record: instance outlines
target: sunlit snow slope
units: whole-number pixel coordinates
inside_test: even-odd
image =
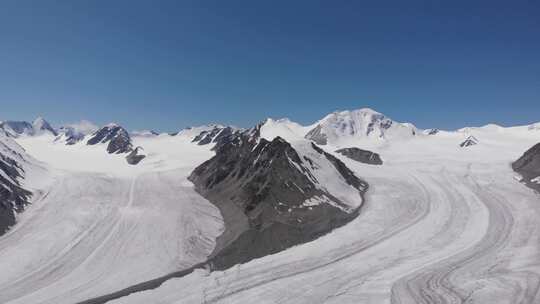
[[[504,128],[492,125],[449,132],[421,132],[409,124],[398,124],[365,109],[369,122],[363,121],[361,112],[340,112],[311,126],[304,127],[287,120],[267,120],[260,128],[261,137],[271,140],[278,135],[298,149],[306,145],[306,134],[319,125],[327,141],[321,148],[333,154],[370,185],[358,217],[351,222],[316,240],[221,271],[210,272],[200,269],[181,278],[170,279],[157,288],[138,292],[114,300],[109,303],[455,303],[540,303],[540,195],[519,182],[510,164],[540,140],[540,129],[531,127]],[[224,229],[222,216],[217,208],[195,192],[187,177],[195,167],[215,155],[210,146],[191,142],[198,133],[193,129],[175,135],[133,136],[133,146],[143,146],[147,157],[136,166],[127,164],[123,155],[107,154],[103,145],[88,146],[81,142],[66,146],[47,134],[32,137],[20,136],[17,141],[28,153],[45,165],[54,182],[41,185],[43,193],[18,219],[18,223],[0,239],[0,303],[74,303],[105,295],[204,261],[214,248],[216,239]],[[348,146],[368,149],[380,155],[385,163],[377,166],[359,163],[334,151]],[[475,145],[459,147],[471,135],[478,141]]]
[[[381,166],[364,165],[341,156],[346,165],[369,182],[371,187],[360,216],[351,223],[315,241],[223,271],[209,273],[201,269],[188,276],[167,281],[160,288],[133,294],[111,303],[123,303],[540,303],[540,196],[517,181],[509,164],[540,139],[540,132],[531,132],[525,127],[503,129],[477,128],[420,137],[406,141],[380,145],[376,150],[387,161]],[[459,143],[472,134],[481,142],[468,148],[459,148]]]
[[[72,303],[114,291],[130,285],[188,267],[205,259],[214,247],[215,239],[223,229],[221,217],[218,210],[194,191],[192,185],[186,178],[195,166],[212,155],[208,148],[191,144],[188,138],[164,136],[152,139],[142,138],[136,144],[144,145],[149,156],[145,163],[138,166],[127,165],[122,155],[107,154],[103,146],[87,146],[82,143],[71,145],[55,143],[52,137],[44,135],[37,137],[23,137],[16,139],[30,154],[48,164],[54,181],[41,200],[33,202],[32,206],[21,216],[17,225],[0,239],[0,303]],[[146,145],[145,140],[152,140],[151,144]]]

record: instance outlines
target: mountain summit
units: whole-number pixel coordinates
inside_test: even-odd
[[[336,112],[329,114],[317,123],[304,137],[321,145],[334,144],[340,141],[354,139],[365,139],[380,140],[398,138],[406,138],[414,136],[418,133],[417,127],[409,123],[401,123],[394,121],[380,113],[368,108],[364,108],[356,110]]]

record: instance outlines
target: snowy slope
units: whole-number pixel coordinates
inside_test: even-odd
[[[73,145],[53,144],[54,136],[18,137],[19,143],[31,154],[48,165],[53,183],[46,188],[47,195],[43,196],[22,214],[20,222],[7,234],[0,238],[0,268],[3,274],[0,278],[0,303],[72,303],[111,292],[142,281],[152,279],[176,270],[184,269],[205,259],[213,249],[216,238],[223,229],[221,216],[216,208],[195,192],[187,177],[194,167],[212,155],[208,147],[195,145],[185,139],[168,136],[134,139],[134,144],[148,146],[145,150],[148,159],[137,166],[129,166],[122,155],[105,153],[103,147],[87,145],[81,141]]]
[[[540,129],[531,126],[509,127],[490,126],[412,135],[415,128],[407,124],[388,127],[385,119],[378,119],[370,133],[365,119],[355,120],[352,111],[343,117],[353,120],[328,119],[328,143],[321,148],[339,159],[358,176],[371,184],[359,216],[346,225],[316,240],[221,271],[198,270],[182,278],[170,279],[159,287],[120,298],[110,303],[434,303],[539,303],[540,253],[540,208],[539,195],[516,180],[510,164],[540,140]],[[19,216],[17,225],[0,239],[0,303],[74,303],[114,292],[144,281],[153,279],[204,261],[215,247],[216,238],[225,230],[222,216],[216,207],[197,193],[187,178],[194,168],[215,155],[212,144],[198,145],[193,139],[209,127],[181,131],[178,135],[138,136],[132,137],[132,146],[143,146],[146,157],[138,166],[130,166],[122,155],[104,153],[103,145],[90,146],[80,141],[72,145],[54,144],[54,135],[21,136],[16,139],[29,155],[45,164],[54,182]],[[288,120],[268,120],[257,129],[261,136],[270,141],[281,135],[301,155],[316,159],[317,170],[312,173],[324,188],[356,206],[341,182],[335,185],[336,175],[327,175],[329,163],[311,154],[316,152],[304,136],[316,126],[304,127]],[[346,147],[368,148],[381,155],[384,165],[376,166],[360,163],[332,151]],[[472,135],[479,143],[465,149],[458,146]],[[365,110],[367,117],[381,117]]]
[[[526,132],[527,127],[506,128],[503,132],[494,130],[474,129],[465,134],[461,132],[445,132],[379,147],[387,162],[381,166],[369,166],[341,157],[344,162],[358,174],[366,178],[372,187],[359,217],[349,224],[315,241],[223,271],[209,273],[202,269],[182,278],[172,279],[156,289],[138,293],[116,300],[110,303],[150,303],[157,300],[161,303],[428,303],[462,303],[466,300],[472,303],[539,303],[538,287],[540,274],[540,245],[537,241],[540,236],[540,207],[538,195],[515,180],[510,164],[529,147],[540,140],[540,132]],[[461,149],[458,144],[471,134],[478,138],[480,143],[469,149]]]
[[[42,117],[38,117],[31,123],[24,121],[8,121],[0,122],[0,128],[8,134],[13,137],[17,137],[23,135],[29,136],[33,136],[45,134],[51,134],[55,136],[57,135],[57,131],[44,119]]]
[[[357,143],[361,141],[371,141],[378,142],[386,140],[394,140],[407,139],[419,134],[419,130],[413,125],[409,123],[400,123],[394,121],[380,113],[368,108],[364,108],[360,110],[336,112],[328,115],[318,122],[305,136],[308,139],[312,140],[321,145],[331,144],[335,146],[342,146],[352,143]]]

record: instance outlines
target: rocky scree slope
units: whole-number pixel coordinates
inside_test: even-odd
[[[11,226],[15,224],[15,214],[22,212],[29,203],[32,193],[21,186],[21,182],[24,177],[25,171],[21,163],[25,157],[24,152],[16,143],[3,132],[0,132],[0,236],[4,234]]]
[[[525,152],[519,159],[512,163],[512,167],[514,171],[520,174],[523,178],[523,182],[528,186],[540,192],[540,143],[538,143]]]
[[[229,126],[221,126],[215,125],[208,129],[202,131],[192,139],[192,142],[201,145],[215,144],[212,150],[216,150],[220,147],[226,143],[231,141],[240,134],[241,131]]]
[[[215,250],[209,260],[212,269],[225,269],[239,263],[281,251],[294,245],[310,241],[352,220],[357,216],[362,197],[368,187],[367,183],[358,178],[339,160],[313,144],[307,143],[311,158],[298,152],[292,145],[278,136],[271,141],[258,137],[257,127],[245,132],[217,148],[216,155],[196,168],[191,174],[189,178],[195,185],[197,191],[220,209],[225,222],[226,231],[218,238]],[[336,181],[354,189],[357,195],[357,205],[353,208],[335,193],[330,193],[318,179],[319,170],[330,170]]]

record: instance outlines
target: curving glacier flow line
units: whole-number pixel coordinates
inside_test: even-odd
[[[159,298],[163,303],[236,303],[254,301],[273,303],[534,303],[539,301],[540,271],[540,198],[534,192],[515,181],[507,164],[474,164],[462,163],[450,166],[433,163],[421,166],[417,163],[401,164],[389,179],[390,172],[384,172],[367,179],[373,187],[360,216],[349,224],[318,240],[220,272],[210,273],[196,273],[168,281],[155,289],[132,294],[109,302],[114,304],[129,303],[147,303]]]

